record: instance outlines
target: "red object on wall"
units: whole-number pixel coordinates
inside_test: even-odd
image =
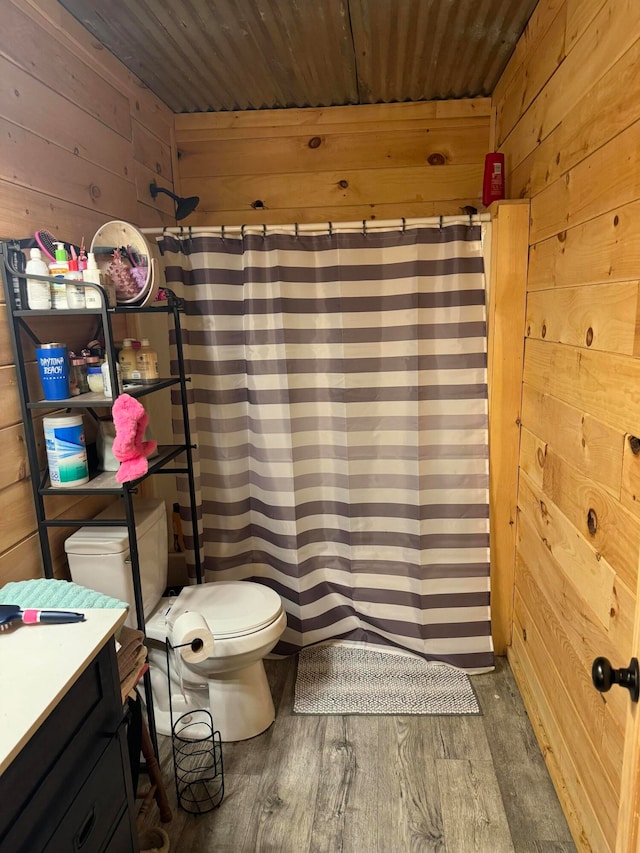
[[[498,153],[488,153],[485,158],[482,201],[484,206],[489,206],[492,202],[505,198],[505,159],[504,154]]]

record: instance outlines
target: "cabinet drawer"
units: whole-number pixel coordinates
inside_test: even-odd
[[[139,853],[139,848],[136,836],[132,835],[132,828],[130,816],[126,812],[120,819],[111,837],[101,853]]]
[[[73,853],[93,853],[102,849],[118,816],[127,806],[127,792],[119,738],[114,738],[84,784],[49,842],[44,849],[44,853],[59,853],[64,850]]]
[[[100,758],[122,719],[123,714],[120,699],[114,644],[110,642],[91,663],[0,778],[0,803],[10,804],[0,810],[0,853],[15,853],[24,849],[38,849],[51,835],[74,799],[78,790]]]

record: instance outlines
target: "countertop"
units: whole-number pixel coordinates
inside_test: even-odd
[[[2,683],[0,694],[0,775],[5,770],[92,660],[124,622],[128,611],[124,609],[76,609],[86,614],[86,622],[48,625],[44,624],[20,625],[0,633],[0,676]]]

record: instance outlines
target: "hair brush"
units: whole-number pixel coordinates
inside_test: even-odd
[[[55,260],[56,243],[64,241],[59,241],[51,232],[45,229],[40,229],[34,233],[34,238],[38,246],[41,250],[51,261]],[[69,252],[74,259],[76,255],[82,249],[70,243],[64,243],[65,247]]]
[[[20,622],[25,624],[44,623],[55,624],[77,622],[85,621],[85,615],[79,612],[56,610],[47,610],[27,609],[23,610],[17,605],[0,605],[0,632],[8,630],[12,624]]]
[[[36,231],[34,236],[38,246],[45,255],[51,260],[55,260],[55,256],[56,242],[58,242],[53,234],[46,230],[43,229]]]

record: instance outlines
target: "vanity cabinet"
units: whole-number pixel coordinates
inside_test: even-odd
[[[125,611],[87,610],[85,624],[19,626],[0,638],[0,669],[9,676],[11,670],[24,669],[15,676],[21,693],[13,693],[13,687],[6,691],[0,706],[0,769],[0,853],[138,853],[135,825],[134,802],[127,744],[125,715],[122,704],[113,633],[124,621]],[[36,653],[42,657],[33,663],[33,679],[25,670]]]

